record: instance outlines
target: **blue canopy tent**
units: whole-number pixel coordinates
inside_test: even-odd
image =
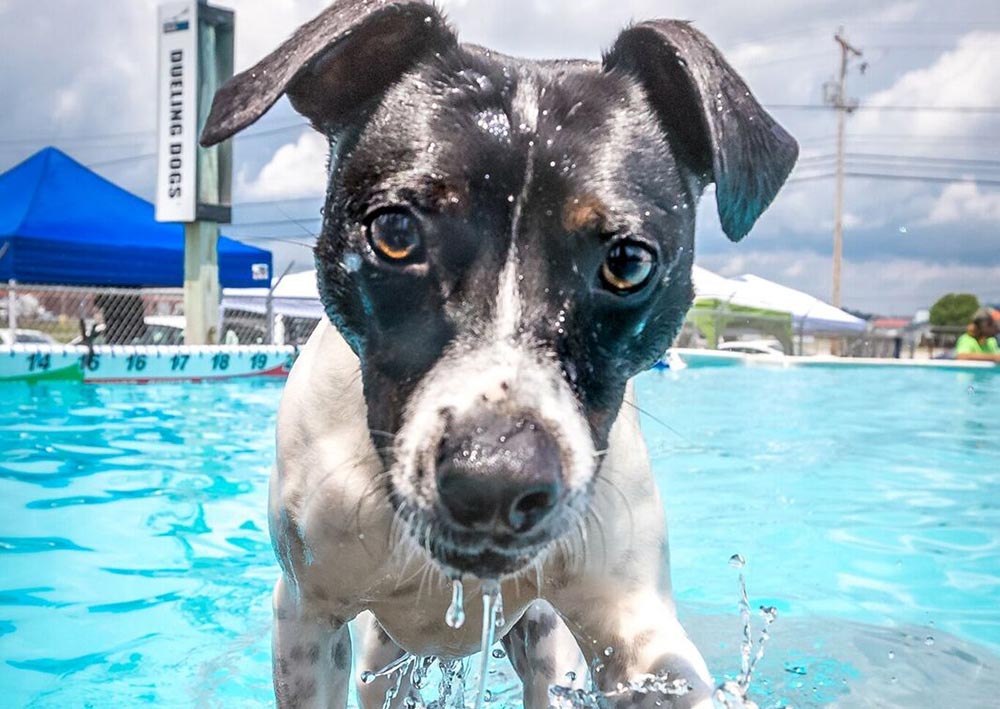
[[[184,225],[155,222],[153,205],[100,176],[57,149],[48,146],[0,176],[0,281],[16,280],[21,283],[131,287],[181,287],[184,277]],[[220,286],[232,288],[257,288],[270,283],[271,253],[221,236],[218,245]]]

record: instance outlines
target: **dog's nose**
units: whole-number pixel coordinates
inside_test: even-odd
[[[440,502],[456,524],[470,531],[527,532],[544,520],[556,506],[562,493],[562,472],[558,445],[542,424],[529,417],[514,418],[490,412],[467,420],[450,423],[440,444],[436,464],[436,477]]]

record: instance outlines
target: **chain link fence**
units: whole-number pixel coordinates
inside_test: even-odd
[[[19,344],[67,344],[173,346],[184,344],[185,321],[182,289],[133,289],[62,286],[38,286],[6,283],[0,285],[0,345]],[[220,308],[220,345],[303,344],[318,322],[315,318],[288,317],[277,315],[269,327],[268,314],[238,309],[224,309]]]

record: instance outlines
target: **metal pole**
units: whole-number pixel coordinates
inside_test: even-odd
[[[17,325],[16,298],[16,282],[13,278],[8,281],[8,324],[10,343],[15,345],[17,341],[16,333]]]
[[[292,261],[286,267],[282,273],[272,284],[268,291],[266,302],[267,334],[269,344],[273,345],[275,337],[275,327],[273,305],[273,293],[294,266],[296,262]]]

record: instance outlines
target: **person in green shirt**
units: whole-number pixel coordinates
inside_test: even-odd
[[[955,353],[956,359],[967,360],[990,361],[1000,363],[1000,348],[997,341],[998,325],[990,310],[986,308],[981,308],[975,312],[966,332],[957,340]]]

